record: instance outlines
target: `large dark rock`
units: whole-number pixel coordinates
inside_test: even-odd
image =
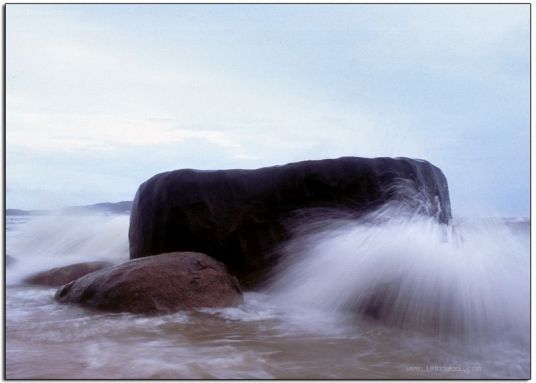
[[[440,169],[423,160],[380,158],[370,159],[351,157],[337,159],[301,162],[252,170],[228,170],[206,171],[183,169],[156,175],[140,186],[133,203],[129,233],[131,259],[172,251],[200,251],[225,263],[233,274],[247,287],[253,286],[277,259],[272,253],[276,245],[289,238],[289,217],[303,216],[314,208],[343,210],[357,216],[367,213],[388,201],[396,199],[406,201],[408,206],[423,214],[436,216],[440,222],[447,223],[451,217],[447,180]]]
[[[52,286],[61,286],[77,279],[85,275],[112,265],[112,263],[103,261],[99,261],[95,262],[84,262],[56,268],[37,273],[25,279],[26,283],[35,285]]]
[[[76,303],[93,308],[112,312],[155,313],[168,313],[183,309],[189,309],[197,307],[222,307],[235,305],[243,302],[240,288],[237,280],[228,274],[223,264],[204,254],[189,252],[169,253],[125,262],[119,265],[89,274],[61,287],[55,294],[55,299],[62,303]]]

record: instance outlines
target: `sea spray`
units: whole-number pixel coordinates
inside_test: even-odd
[[[295,228],[293,238],[279,249],[281,261],[272,274],[269,290],[277,303],[289,307],[307,307],[329,312],[353,312],[358,316],[399,328],[426,331],[451,339],[462,338],[471,342],[487,339],[527,340],[529,331],[529,251],[527,246],[502,220],[454,220],[448,225],[440,224],[435,218],[421,214],[399,202],[393,202],[361,218],[333,218],[334,212],[326,219],[317,216],[316,221],[300,225]]]
[[[15,259],[10,265],[7,274],[7,284],[14,284],[19,283],[26,277],[37,272],[60,266],[81,262],[100,260],[119,262],[128,260],[128,239],[127,235],[129,220],[129,215],[91,215],[83,216],[50,215],[28,217],[26,222],[17,222],[16,226],[20,227],[7,236],[6,253]]]
[[[186,311],[157,317],[128,314],[100,313],[73,305],[61,305],[52,299],[54,288],[9,283],[6,287],[6,375],[11,378],[144,378],[271,378],[300,379],[304,377],[327,379],[347,378],[378,379],[526,378],[530,376],[528,328],[523,332],[527,342],[486,342],[475,352],[473,344],[449,347],[424,333],[388,324],[384,325],[378,319],[362,320],[368,314],[357,314],[352,305],[333,309],[321,294],[316,300],[312,289],[303,302],[291,290],[296,284],[276,286],[284,280],[288,270],[282,265],[274,279],[273,293],[244,293],[245,304],[235,308]],[[128,258],[127,236],[128,216],[72,217],[33,217],[29,220],[7,216],[7,251],[18,259],[7,268],[8,281],[15,271],[25,271],[25,264],[40,270],[62,263],[102,259],[120,262]],[[351,213],[315,214],[311,222],[296,231],[297,240],[284,246],[295,246],[299,254],[288,261],[290,265],[306,255],[311,243],[303,238],[312,234],[311,240],[320,240],[321,236],[335,245],[334,230],[349,238],[352,230],[363,224],[363,231],[374,229],[383,241],[392,240],[381,226],[396,228],[394,216],[399,217],[400,224],[418,238],[420,217],[405,216],[391,207],[358,220]],[[436,232],[437,242],[451,241],[462,244],[473,238],[476,247],[498,242],[509,255],[516,255],[508,245],[521,246],[522,267],[528,267],[528,221],[521,220],[504,225],[502,221],[462,220],[457,219],[449,231],[444,224]],[[320,291],[334,287],[321,278],[304,274],[305,281],[316,280],[312,287]],[[528,312],[528,290],[519,289],[511,298],[520,300]],[[401,224],[413,218],[416,226],[411,230]],[[528,270],[521,270],[518,281],[528,280]],[[495,279],[494,288],[499,289],[506,282]],[[338,252],[327,244],[324,248],[332,255]],[[48,260],[40,265],[36,261],[42,254]],[[509,336],[508,330],[492,336]],[[434,229],[439,225],[424,219]],[[334,285],[344,282],[342,278],[336,278]],[[367,277],[363,271],[356,276]],[[513,310],[509,303],[505,310]]]

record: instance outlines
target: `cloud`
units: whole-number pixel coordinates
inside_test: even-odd
[[[528,177],[510,170],[529,158],[528,141],[528,8],[523,6],[430,6],[369,6],[185,6],[59,6],[8,5],[6,42],[7,56],[7,182],[17,190],[30,190],[35,174],[39,172],[41,187],[81,196],[61,176],[73,184],[87,184],[84,168],[100,174],[91,179],[105,200],[107,189],[129,196],[138,183],[151,174],[184,166],[201,168],[258,167],[300,160],[345,156],[404,156],[425,158],[440,166],[450,178],[456,201],[469,200],[493,186],[489,169],[495,169],[499,178],[511,172],[521,200],[528,194]],[[465,192],[465,185],[480,174],[482,180],[475,191]],[[477,157],[491,158],[486,164]],[[136,165],[124,170],[127,162]],[[503,205],[497,196],[492,201]]]
[[[44,115],[29,112],[14,116],[15,124],[24,127],[18,130],[10,130],[7,136],[7,141],[10,146],[21,147],[39,151],[75,152],[81,150],[114,150],[120,147],[131,146],[147,146],[182,142],[194,138],[225,148],[238,157],[249,158],[243,147],[238,143],[226,137],[223,132],[214,130],[199,130],[175,128],[173,120],[159,119],[137,119],[121,118],[114,116],[84,116],[64,113],[55,115]]]
[[[17,70],[24,74],[24,81],[10,80],[8,96],[8,144],[27,147],[34,150],[65,151],[113,149],[122,146],[156,145],[196,138],[221,146],[232,152],[236,159],[253,159],[262,157],[270,161],[282,161],[320,155],[381,155],[385,153],[385,136],[394,136],[405,127],[408,116],[398,116],[395,126],[393,115],[387,118],[366,112],[356,105],[342,106],[296,88],[261,79],[238,77],[232,72],[220,72],[217,67],[201,68],[193,65],[188,58],[181,58],[171,70],[164,57],[148,58],[141,52],[116,52],[108,45],[88,44],[90,38],[83,35],[77,40],[59,32],[53,35],[53,40],[42,41],[33,30],[25,30],[19,34],[14,34],[12,42],[21,49],[10,54]],[[30,57],[39,57],[39,66],[34,65]],[[342,134],[348,135],[347,139],[340,141]],[[117,63],[129,63],[123,67]],[[185,47],[185,57],[189,49]]]

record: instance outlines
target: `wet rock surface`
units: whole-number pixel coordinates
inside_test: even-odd
[[[25,280],[26,283],[35,285],[52,286],[61,286],[77,279],[85,275],[104,268],[112,266],[111,262],[86,262],[74,264],[62,267],[55,268],[32,275]]]
[[[253,170],[227,170],[205,171],[186,169],[159,174],[151,178],[139,187],[133,204],[129,231],[130,255],[132,259],[173,251],[199,251],[223,262],[245,287],[256,286],[278,260],[276,247],[290,237],[291,227],[296,224],[296,216],[305,219],[314,218],[315,209],[326,209],[358,215],[365,214],[389,201],[404,198],[423,214],[434,216],[441,222],[447,223],[451,217],[447,180],[441,170],[426,161],[403,158],[373,158],[342,157],[338,159],[307,161]],[[416,198],[406,198],[412,192]]]
[[[174,312],[179,310],[200,307],[221,307],[237,305],[243,302],[242,294],[237,280],[229,274],[223,264],[204,254],[189,252],[175,252],[125,262],[119,265],[92,273],[61,287],[55,294],[55,299],[62,303],[76,303],[84,306],[107,311],[157,314]]]

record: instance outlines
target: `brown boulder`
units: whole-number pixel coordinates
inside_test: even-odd
[[[87,307],[114,312],[153,313],[167,313],[197,307],[221,307],[234,305],[244,302],[237,279],[228,274],[223,264],[204,254],[191,252],[173,252],[128,261],[119,265],[92,273],[59,288],[54,298],[61,303],[77,303]]]
[[[97,262],[86,262],[74,264],[62,267],[55,268],[35,274],[27,278],[25,282],[33,285],[56,286],[61,286],[77,279],[85,275],[107,267],[112,266],[112,263],[103,261],[99,261]]]

